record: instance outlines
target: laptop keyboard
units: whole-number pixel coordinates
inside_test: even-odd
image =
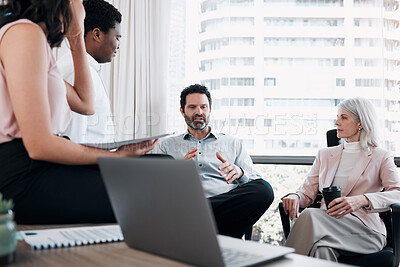
[[[235,249],[227,248],[222,247],[221,250],[222,250],[222,254],[224,261],[227,266],[234,265],[244,266],[249,264],[249,262],[256,262],[260,260],[265,257],[259,255],[250,253]]]

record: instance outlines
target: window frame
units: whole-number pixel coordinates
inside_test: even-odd
[[[315,156],[278,156],[256,155],[251,155],[251,158],[254,164],[264,164],[285,165],[312,165],[315,159]],[[394,162],[397,167],[400,167],[400,157],[394,157]]]

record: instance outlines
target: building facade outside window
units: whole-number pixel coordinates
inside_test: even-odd
[[[231,128],[232,123],[219,123],[220,130],[244,140],[254,140],[254,146],[249,148],[251,155],[315,155],[318,147],[304,144],[311,140],[319,144],[325,144],[325,131],[334,128],[337,103],[346,97],[363,96],[375,102],[382,122],[380,136],[386,149],[400,156],[400,135],[396,129],[400,116],[398,108],[400,99],[400,39],[399,28],[400,12],[395,2],[374,0],[229,0],[173,0],[173,5],[181,7],[182,13],[174,12],[174,22],[171,28],[180,29],[181,36],[171,39],[171,50],[175,48],[182,49],[174,55],[186,55],[180,62],[185,70],[179,79],[174,78],[175,86],[169,86],[171,97],[187,85],[197,82],[205,85],[212,91],[215,107],[212,113],[213,119],[221,122],[240,118],[253,119],[254,126]],[[286,122],[284,126],[278,122],[284,121],[297,123],[299,114],[303,121],[314,119],[315,129],[310,130],[301,123],[303,130],[299,131]],[[177,101],[167,104],[176,118],[169,125],[170,130],[176,131],[184,126],[179,113],[173,109]],[[294,145],[267,148],[263,145],[266,139],[277,140],[295,139]],[[243,101],[249,98],[253,99],[249,107]],[[185,42],[184,49],[176,44]],[[171,69],[179,67],[170,64]],[[329,126],[322,121],[330,121]]]
[[[363,0],[172,0],[173,16],[171,20],[170,51],[177,58],[170,58],[168,113],[168,130],[179,132],[185,130],[185,125],[179,112],[179,94],[184,87],[194,83],[202,83],[210,89],[213,99],[211,124],[214,129],[238,137],[251,155],[258,156],[315,156],[319,148],[326,147],[326,131],[334,128],[338,103],[345,98],[360,96],[370,99],[376,107],[380,120],[380,132],[381,146],[400,157],[400,11],[397,1]],[[304,180],[310,166],[259,166],[260,173],[271,182],[279,198],[281,194],[294,190]],[[255,228],[265,242],[279,242],[279,229],[270,229],[271,224],[280,225],[278,215],[269,211]]]

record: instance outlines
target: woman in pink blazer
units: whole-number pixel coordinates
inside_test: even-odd
[[[388,209],[390,205],[400,201],[400,179],[392,155],[378,146],[376,133],[378,129],[376,116],[374,107],[369,100],[362,98],[354,98],[345,100],[338,105],[338,113],[336,122],[338,137],[344,140],[340,146],[321,149],[318,153],[308,177],[295,193],[290,193],[282,198],[284,208],[291,220],[298,217],[299,207],[305,208],[314,202],[318,191],[322,192],[323,187],[340,186],[342,193],[342,197],[334,199],[328,206],[327,211],[323,199],[319,210],[310,208],[303,211],[295,223],[286,242],[286,246],[295,248],[297,253],[333,261],[337,261],[337,257],[342,254],[357,253],[367,254],[379,251],[386,245],[386,229],[378,213]]]

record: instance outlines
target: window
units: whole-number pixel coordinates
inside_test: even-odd
[[[305,7],[311,7],[315,6],[324,7],[342,7],[343,5],[343,0],[295,0],[295,4],[296,6]],[[283,1],[275,0],[273,1],[276,2],[281,2]],[[269,2],[268,0],[264,0],[264,3]]]
[[[273,38],[265,37],[264,40],[264,45],[267,46],[288,46],[305,47],[314,46],[323,47],[327,47],[344,46],[344,39],[342,38],[322,38],[312,39],[312,40],[308,38]]]
[[[255,120],[253,119],[240,118],[236,119],[230,119],[230,126],[235,127],[235,126],[244,127],[254,127],[255,123]]]
[[[220,79],[210,79],[208,80],[203,80],[202,79],[201,84],[205,86],[210,90],[219,90],[220,88]]]
[[[244,140],[253,140],[254,144],[248,152],[253,155],[293,155],[314,156],[319,148],[326,146],[325,135],[327,130],[334,128],[337,104],[345,98],[352,96],[365,96],[373,102],[380,117],[379,135],[382,141],[381,146],[400,156],[400,80],[399,76],[400,56],[400,38],[396,33],[399,27],[397,1],[361,0],[346,1],[337,0],[171,0],[174,11],[171,18],[170,53],[170,80],[166,87],[169,91],[168,106],[171,119],[168,123],[169,130],[178,132],[186,127],[178,108],[180,91],[191,83],[202,83],[210,89],[213,99],[213,106],[211,114],[211,125],[216,125],[220,130]],[[295,16],[286,10],[295,10]]]
[[[337,78],[336,81],[336,86],[340,87],[344,87],[345,85],[345,79],[343,78]]]
[[[266,67],[275,65],[284,66],[285,68],[292,67],[301,66],[305,66],[316,67],[314,66],[323,67],[341,67],[345,66],[345,59],[343,58],[320,58],[316,59],[304,58],[288,58],[284,57],[282,58],[264,58],[264,64]]]
[[[300,99],[278,98],[266,98],[264,99],[266,107],[300,107],[304,106],[315,107],[334,107],[339,104],[341,100],[339,99]]]
[[[264,86],[276,86],[276,78],[264,78]]]
[[[356,38],[354,41],[354,45],[357,47],[377,47],[381,45],[381,42],[383,42],[383,40],[374,38]]]
[[[354,21],[354,26],[357,27],[370,28],[379,27],[381,22],[379,19],[365,18],[355,18]]]
[[[254,0],[230,0],[231,7],[232,6],[254,6]]]
[[[358,87],[380,87],[381,85],[381,80],[377,79],[356,79],[355,82],[355,86]]]
[[[200,70],[201,72],[215,70],[226,68],[229,64],[229,58],[218,58],[220,59],[216,59],[200,61]]]
[[[233,66],[254,66],[254,58],[250,57],[233,57],[231,58],[230,59],[230,65]]]
[[[172,10],[170,44],[170,78],[165,90],[169,90],[168,107],[168,126],[170,131],[182,132],[187,128],[179,110],[179,95],[182,89],[192,83],[202,83],[211,90],[213,101],[210,124],[214,129],[238,137],[251,155],[272,156],[315,156],[318,149],[326,146],[326,131],[333,128],[337,112],[336,105],[349,96],[366,96],[374,103],[380,117],[379,133],[382,141],[380,146],[400,156],[400,80],[399,76],[400,56],[400,38],[397,33],[399,25],[398,1],[366,0],[257,0],[171,0]],[[255,167],[276,188],[286,187],[275,195],[282,195],[296,189],[310,170],[310,166],[272,166],[263,164]],[[256,226],[264,232],[258,236],[262,241],[277,244],[281,242],[280,229],[271,229],[271,225],[280,225],[279,214],[270,215],[276,210],[269,209],[264,219]],[[272,206],[277,206],[278,199]]]
[[[254,86],[254,78],[230,78],[230,85],[233,86]]]
[[[291,27],[295,26],[300,27],[340,27],[344,26],[344,19],[340,18],[332,18],[328,19],[324,18],[309,18],[305,19],[299,18],[269,18],[265,17],[264,20],[264,25],[268,27],[277,27],[275,26],[283,27],[287,27],[287,26]]]
[[[254,106],[254,98],[231,98],[230,101],[230,105],[233,106]]]
[[[379,59],[361,58],[356,58],[355,61],[355,66],[358,67],[377,67],[381,64],[381,60]]]

